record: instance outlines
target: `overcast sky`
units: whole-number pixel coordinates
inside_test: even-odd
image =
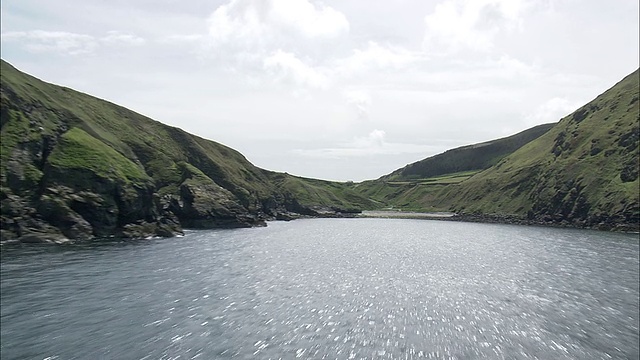
[[[1,57],[28,74],[120,104],[157,120],[237,149],[259,167],[314,178],[358,181],[378,177],[410,163],[455,147],[506,136],[538,124],[557,121],[608,88],[639,67],[639,2],[635,0],[399,0],[395,1],[315,0],[59,0],[53,1],[1,0]]]

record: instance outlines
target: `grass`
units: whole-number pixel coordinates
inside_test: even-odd
[[[466,180],[472,176],[479,172],[479,170],[473,170],[469,171],[465,171],[451,174],[447,174],[424,179],[415,180],[421,185],[443,185],[456,184]]]
[[[149,176],[145,173],[143,169],[139,166],[99,140],[93,137],[79,128],[73,128],[62,135],[58,144],[48,158],[49,163],[54,167],[72,169],[85,169],[94,173],[103,178],[127,183],[131,182],[138,183],[150,180]]]
[[[2,139],[0,143],[0,158],[3,173],[6,169],[7,163],[13,151],[19,143],[26,141],[31,141],[39,139],[41,135],[38,128],[35,128],[29,125],[29,122],[21,112],[11,109],[5,108],[3,104],[3,118],[2,122],[3,124],[1,133]]]
[[[482,170],[492,166],[505,157],[529,142],[541,136],[552,128],[554,124],[542,124],[526,130],[511,136],[482,143],[455,148],[434,156],[415,162],[382,177],[381,180],[394,181],[414,180],[428,178],[457,173]]]
[[[410,211],[439,211],[443,209],[433,205],[434,196],[440,192],[443,186],[459,183],[466,180],[480,171],[477,170],[467,171],[442,175],[429,178],[417,178],[409,180],[399,181],[388,181],[378,180],[368,181],[352,186],[355,190],[368,197],[372,202],[373,207],[368,207],[368,209],[382,209],[390,207]]]
[[[286,189],[287,193],[298,201],[302,205],[310,206],[317,205],[315,206],[333,207],[345,210],[352,210],[366,208],[373,206],[372,202],[364,197],[358,192],[351,188],[351,184],[314,179],[305,178],[292,176],[287,174],[277,174],[273,176],[276,186]]]

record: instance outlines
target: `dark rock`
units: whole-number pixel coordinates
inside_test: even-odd
[[[300,214],[291,212],[279,212],[275,215],[275,219],[281,221],[289,221],[298,219],[302,216]]]
[[[626,163],[623,167],[620,173],[620,178],[622,182],[630,182],[634,181],[639,177],[640,167],[638,163],[637,159],[633,159]]]
[[[22,236],[18,238],[18,241],[24,243],[51,243],[60,244],[65,243],[70,241],[69,239],[61,235],[57,235],[53,233],[37,233],[29,233]]]
[[[640,140],[640,127],[636,126],[630,131],[620,136],[618,143],[619,146],[625,148],[630,152],[637,151],[638,144]]]
[[[574,112],[571,119],[577,123],[579,123],[585,119],[589,113],[589,110],[586,108],[584,107]]]
[[[227,228],[261,226],[266,224],[263,219],[251,214],[235,199],[234,195],[227,190],[212,182],[208,184],[201,184],[185,183],[180,186],[180,200],[174,200],[171,202],[174,212],[177,216],[184,227],[197,228]]]
[[[157,236],[164,237],[173,237],[177,235],[184,235],[184,234],[179,224],[173,224],[173,225],[160,222],[156,224],[155,234],[156,232]]]

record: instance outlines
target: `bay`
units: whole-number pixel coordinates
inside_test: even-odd
[[[0,255],[0,358],[5,359],[236,359],[327,359],[466,359],[485,358],[508,359],[590,359],[638,358],[639,235],[569,229],[402,219],[311,219],[271,223],[265,228],[193,231],[180,238],[127,241],[105,240],[58,246],[29,245],[3,246]]]

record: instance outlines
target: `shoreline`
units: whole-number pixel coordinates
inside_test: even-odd
[[[498,214],[471,214],[447,212],[420,212],[406,211],[384,210],[378,210],[374,211],[364,211],[356,217],[363,218],[406,219],[417,219],[447,221],[452,221],[495,224],[535,226],[541,226],[557,228],[580,229],[615,232],[628,233],[640,233],[640,224],[636,223],[606,223],[604,222],[590,225],[583,222],[570,222],[566,220],[559,221],[532,219],[528,219],[514,215]]]
[[[637,234],[640,233],[640,224],[616,223],[601,223],[593,225],[588,225],[584,223],[573,223],[565,220],[561,222],[530,219],[521,218],[515,215],[489,214],[469,214],[449,212],[423,212],[388,210],[365,210],[360,213],[341,213],[337,212],[325,213],[319,213],[314,216],[289,213],[269,219],[265,219],[267,223],[271,221],[282,221],[286,222],[299,219],[326,218],[337,218],[404,219],[450,221],[510,225],[533,226],[540,226],[558,228],[591,230]],[[0,245],[19,244],[48,244],[59,245],[71,243],[82,242],[82,239],[70,239],[51,233],[31,233],[23,238],[1,240]],[[235,227],[213,227],[209,228],[183,228],[183,230],[202,230],[227,229]],[[145,239],[149,237],[122,237],[118,239],[129,240]],[[267,225],[262,223],[249,227],[262,227]],[[184,234],[177,234],[171,237],[179,237]],[[156,235],[155,237],[162,238],[163,236]],[[117,237],[111,235],[112,239]],[[92,238],[86,240],[96,240]]]
[[[410,219],[444,219],[451,218],[458,215],[452,212],[423,212],[405,211],[383,210],[366,210],[356,216],[356,217],[363,218],[387,218]]]

